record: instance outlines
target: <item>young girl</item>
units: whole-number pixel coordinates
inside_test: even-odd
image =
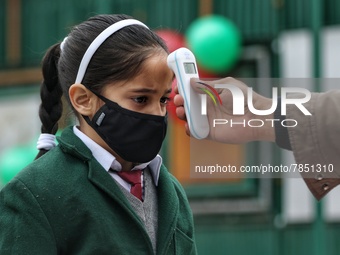
[[[162,164],[162,159],[158,154],[166,132],[167,121],[166,106],[171,89],[173,75],[166,62],[168,53],[163,41],[142,23],[124,15],[99,15],[75,27],[64,41],[51,47],[43,59],[43,80],[41,88],[42,101],[39,112],[42,123],[42,135],[38,143],[39,153],[36,160],[22,171],[0,192],[0,254],[139,254],[196,254],[192,214],[183,188]],[[61,99],[63,94],[79,119],[79,125],[67,128],[63,132],[55,148],[54,140],[62,110]]]

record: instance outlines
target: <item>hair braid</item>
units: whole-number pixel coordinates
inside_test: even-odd
[[[41,133],[55,134],[58,129],[58,122],[61,117],[63,108],[61,99],[62,95],[62,89],[59,82],[58,71],[58,62],[60,55],[60,44],[55,44],[49,49],[43,59],[42,64],[42,68],[43,80],[41,84],[40,92],[41,102],[39,109],[39,116],[42,123],[41,129]],[[48,151],[41,149],[36,158],[38,158]]]

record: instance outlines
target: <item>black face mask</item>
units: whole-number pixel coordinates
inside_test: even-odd
[[[83,116],[86,121],[109,146],[114,151],[123,159],[129,162],[140,163],[150,162],[159,152],[166,134],[167,126],[167,115],[161,116],[138,113],[121,107],[116,103],[102,96],[96,95],[106,103],[99,109],[91,120],[90,120],[88,116]]]

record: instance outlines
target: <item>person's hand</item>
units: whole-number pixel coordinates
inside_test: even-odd
[[[272,121],[266,121],[266,119],[273,119],[273,114],[264,116],[259,116],[255,115],[249,111],[247,103],[248,86],[238,80],[229,77],[218,80],[205,81],[197,79],[191,79],[191,85],[197,93],[205,93],[199,88],[204,88],[204,85],[199,83],[202,82],[211,86],[215,84],[231,84],[241,89],[244,95],[244,115],[233,115],[233,99],[232,94],[229,89],[216,89],[222,102],[222,105],[215,105],[213,101],[208,98],[207,103],[207,115],[210,128],[210,132],[207,138],[213,140],[224,143],[233,143],[233,144],[259,140],[266,141],[275,141],[275,133]],[[266,110],[270,108],[272,104],[272,100],[258,94],[253,91],[253,104],[255,109],[260,110]],[[176,107],[176,114],[181,120],[186,120],[183,97],[178,94],[178,90],[176,87],[175,92],[174,103]],[[256,125],[248,124],[252,119],[262,120],[264,126],[258,127],[253,126],[259,126],[260,121],[256,121]],[[216,122],[214,128],[214,120],[220,119],[219,123],[226,123],[224,124],[218,124]],[[190,134],[187,122],[186,125],[186,131],[189,136]]]

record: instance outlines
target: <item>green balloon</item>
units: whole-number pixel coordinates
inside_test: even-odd
[[[198,19],[191,23],[185,34],[188,46],[194,54],[197,62],[200,67],[207,71],[215,73],[223,73],[229,70],[236,62],[241,52],[241,36],[239,31],[235,25],[231,21],[224,17],[219,15],[210,15]]]
[[[11,179],[25,167],[34,160],[34,159],[38,152],[37,149],[31,146],[18,146],[20,147],[15,147],[6,151],[2,154],[1,153],[0,162],[0,184],[3,185],[7,184]]]

